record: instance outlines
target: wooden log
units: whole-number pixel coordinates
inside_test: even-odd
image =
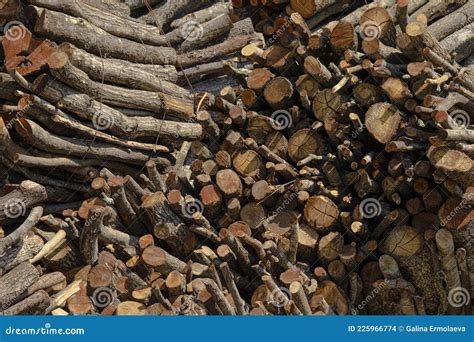
[[[46,36],[58,41],[67,41],[87,51],[99,56],[105,54],[112,57],[127,60],[132,62],[148,64],[169,64],[174,65],[176,62],[176,53],[174,49],[166,47],[159,47],[141,44],[130,40],[116,37],[83,19],[76,18],[59,12],[43,9],[35,24],[34,32],[39,35]]]
[[[187,52],[201,47],[207,43],[221,36],[227,32],[231,29],[233,25],[231,20],[228,14],[222,14],[201,25],[199,24],[195,27],[187,25],[183,26],[182,30],[190,30],[186,38],[180,47],[180,52]]]
[[[189,100],[181,99],[161,93],[153,93],[140,90],[132,90],[104,84],[98,83],[91,80],[86,73],[75,67],[69,61],[69,57],[64,53],[58,52],[50,57],[48,64],[53,76],[81,91],[93,97],[98,98],[107,104],[121,107],[148,110],[155,111],[156,107],[166,112],[169,111],[170,115],[187,120],[193,116],[193,107]],[[136,100],[130,101],[124,101],[124,97],[131,97]],[[150,100],[153,96],[158,99],[156,101]]]
[[[95,56],[69,43],[64,43],[59,46],[60,51],[65,52],[68,56],[70,61],[73,65],[87,73],[92,80],[99,81],[106,81],[115,84],[125,86],[131,86],[135,89],[162,92],[170,95],[179,96],[185,98],[189,97],[189,92],[174,84],[178,77],[177,72],[174,66],[156,65],[149,65],[133,63],[123,60],[108,58],[107,59]]]
[[[41,75],[35,82],[33,86],[35,92],[42,97],[64,109],[72,112],[80,117],[88,119],[96,123],[97,129],[101,130],[108,129],[120,136],[125,136],[131,139],[139,137],[148,136],[156,137],[158,132],[164,137],[174,138],[175,137],[181,137],[193,140],[192,136],[199,136],[203,133],[200,125],[191,123],[181,123],[155,119],[150,117],[129,117],[118,111],[100,102],[94,100],[87,95],[76,91],[59,82],[56,81],[47,75]],[[162,148],[157,147],[159,151]]]
[[[24,119],[20,119],[17,123],[16,127],[17,131],[24,139],[46,151],[54,153],[62,151],[76,156],[93,158],[98,159],[108,159],[125,162],[125,163],[144,164],[150,157],[150,155],[142,152],[131,152],[120,147],[104,143],[95,143],[92,148],[83,142],[73,138],[68,138],[56,136],[49,133],[31,120]]]
[[[408,281],[412,282],[419,292],[424,293],[424,300],[427,312],[438,312],[443,310],[441,305],[443,300],[444,295],[440,281],[433,269],[432,261],[429,250],[423,246],[423,238],[417,230],[408,226],[400,226],[392,230],[385,241],[384,249],[388,251],[390,255],[396,258],[402,271],[405,275]]]
[[[26,214],[26,209],[32,207],[36,204],[45,201],[47,198],[47,193],[45,188],[41,185],[31,181],[23,181],[18,188],[0,198],[1,208],[3,208],[0,212],[0,221],[3,221],[8,218],[17,218]]]
[[[38,280],[40,276],[39,271],[32,265],[28,261],[20,264],[1,277],[0,278],[0,301],[2,304],[2,310],[5,310],[13,305],[27,293],[28,287]]]
[[[166,275],[175,270],[181,273],[186,272],[187,265],[182,261],[166,252],[167,251],[155,246],[151,246],[146,248],[143,252],[142,256],[144,263],[151,267],[155,269],[159,272]]]
[[[107,10],[102,9],[92,4],[85,2],[79,3],[73,0],[63,1],[41,0],[31,0],[30,3],[37,6],[64,13],[77,18],[82,18],[86,20],[91,24],[115,36],[129,39],[141,43],[159,46],[166,46],[167,42],[165,37],[163,36],[158,28],[151,26],[129,19],[124,16],[117,16]]]

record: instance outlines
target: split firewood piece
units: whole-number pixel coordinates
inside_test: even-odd
[[[466,231],[469,226],[470,222],[474,217],[474,213],[469,208],[466,202],[460,198],[456,197],[450,197],[441,205],[438,211],[438,217],[443,227],[448,229],[458,238],[460,232]],[[457,213],[455,215],[451,214],[455,212]]]
[[[396,259],[404,276],[412,283],[419,292],[423,294],[425,304],[427,312],[436,313],[443,305],[443,301],[446,301],[444,291],[440,279],[434,269],[433,261],[430,250],[424,244],[424,239],[421,233],[414,228],[409,226],[398,226],[391,231],[384,242],[384,244],[381,248]]]
[[[446,147],[442,147],[436,148],[432,146],[427,153],[429,159],[436,168],[448,174],[462,184],[472,184],[472,172],[474,165],[474,161],[464,153],[460,151],[450,149]]]
[[[252,70],[248,76],[246,81],[249,88],[253,90],[257,93],[260,94],[271,79],[275,77],[275,76],[269,69],[265,68],[257,68],[253,70]]]
[[[35,24],[34,31],[37,35],[46,36],[58,41],[68,41],[75,45],[99,56],[104,54],[111,57],[128,60],[132,62],[148,64],[169,64],[174,65],[176,62],[176,51],[168,47],[159,47],[148,45],[117,37],[92,24],[85,19],[73,17],[66,14],[46,9],[43,9]]]
[[[307,223],[311,225],[314,228],[319,231],[323,231],[332,226],[338,219],[339,215],[339,211],[336,205],[328,197],[322,196],[313,196],[308,199],[304,208],[304,217]]]
[[[46,62],[51,54],[55,51],[56,45],[48,40],[41,40],[33,38],[31,32],[22,24],[20,23],[14,26],[10,25],[2,40],[2,45],[5,56],[5,60],[4,64],[8,72],[14,70],[23,75],[28,75],[38,71],[46,66]]]
[[[43,207],[34,207],[29,214],[26,220],[13,232],[6,237],[0,240],[0,255],[4,254],[7,250],[7,249],[20,243],[23,241],[26,235],[39,221],[42,215],[43,211]],[[10,208],[10,205],[4,208],[7,210]]]
[[[395,106],[388,103],[377,103],[371,106],[370,106],[365,116],[365,124],[370,134],[378,141],[383,144],[385,144],[392,140],[395,136],[397,134],[401,119],[399,111]]]
[[[74,66],[70,63],[67,54],[61,51],[52,55],[48,61],[51,73],[55,77],[90,96],[101,99],[101,101],[107,104],[119,107],[148,110],[153,112],[157,110],[170,112],[170,116],[188,120],[193,116],[193,105],[190,100],[172,96],[162,93],[154,93],[141,90],[127,89],[92,81],[87,74]],[[132,98],[135,100],[124,100],[127,98]],[[150,100],[150,98],[156,98],[156,100]]]
[[[14,304],[19,300],[24,298],[28,288],[38,280],[40,276],[38,269],[28,262],[25,262],[20,264],[1,277],[0,278],[0,303],[2,303],[2,309],[6,309]]]
[[[86,72],[91,79],[99,82],[106,81],[115,84],[142,90],[162,92],[166,94],[188,98],[190,95],[188,91],[174,84],[177,80],[178,75],[174,66],[137,64],[123,60],[97,57],[69,43],[64,43],[60,45],[59,50],[67,54],[71,63],[78,68]]]
[[[109,11],[97,7],[86,2],[79,3],[73,0],[62,1],[40,0],[32,0],[30,3],[37,6],[64,13],[78,18],[82,18],[86,20],[90,23],[117,37],[123,37],[141,43],[160,46],[166,46],[167,42],[165,36],[161,35],[161,31],[157,28],[140,22],[115,15]]]
[[[66,232],[63,230],[59,230],[43,247],[40,252],[30,259],[30,261],[32,264],[42,259],[43,258],[55,255],[56,253],[60,251],[60,249],[64,247],[66,240]]]
[[[180,51],[185,52],[198,49],[203,46],[207,43],[221,36],[230,30],[234,26],[228,14],[222,14],[201,25],[197,24],[198,26],[194,28],[194,31],[191,31],[189,35],[180,46]]]
[[[165,283],[167,289],[170,296],[174,296],[173,297],[181,295],[185,292],[186,286],[186,279],[184,275],[177,271],[171,271],[166,278]]]

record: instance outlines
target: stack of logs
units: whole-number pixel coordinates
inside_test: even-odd
[[[0,0],[0,17],[4,26],[0,58],[5,61],[0,77],[1,120],[0,275],[0,312],[5,315],[28,314],[77,315],[227,315],[472,314],[474,290],[474,133],[473,0],[382,0],[367,4],[360,1],[276,0],[272,1],[118,0]]]

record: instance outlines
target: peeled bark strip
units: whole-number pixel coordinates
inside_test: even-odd
[[[44,9],[35,24],[34,31],[36,34],[49,37],[60,42],[67,41],[77,46],[98,56],[105,55],[138,63],[151,64],[169,64],[174,65],[176,61],[176,53],[174,49],[166,47],[158,47],[139,43],[125,39],[116,37],[83,19],[76,18],[62,13]]]

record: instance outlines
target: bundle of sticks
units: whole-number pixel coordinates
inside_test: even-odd
[[[474,159],[474,69],[472,65],[474,1],[381,0],[366,4],[361,1],[276,0],[272,1],[112,0],[9,0],[0,2],[0,15],[3,27],[0,82],[1,116],[0,120],[2,189],[0,196],[0,312],[5,315],[29,314],[44,315],[227,315],[472,314],[474,289]]]

